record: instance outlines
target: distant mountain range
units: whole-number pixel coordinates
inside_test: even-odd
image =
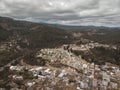
[[[5,17],[0,17],[0,42],[3,41],[8,40],[9,42],[9,39],[14,38],[18,44],[19,43],[22,46],[26,47],[35,48],[41,48],[52,47],[56,47],[65,44],[73,43],[75,41],[75,37],[73,37],[73,33],[81,33],[83,38],[88,38],[86,39],[94,40],[100,42],[105,42],[119,43],[120,32],[120,28],[116,27],[110,28],[111,27],[106,27],[100,26],[102,27],[92,26],[71,26],[63,25],[53,24],[41,23],[37,23],[25,21],[15,20],[11,18]],[[93,33],[94,31],[94,35]],[[78,41],[78,38],[77,39]]]
[[[55,24],[43,23],[47,25],[56,27],[67,30],[86,30],[90,29],[88,30],[99,29],[120,29],[120,27],[113,27],[99,26],[80,26],[76,25],[78,26],[72,25],[67,25]]]

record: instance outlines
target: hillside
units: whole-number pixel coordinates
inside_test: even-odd
[[[9,35],[13,36],[11,37],[17,40],[17,42],[22,44],[26,45],[26,47],[36,48],[40,47],[42,48],[47,47],[54,47],[58,45],[58,46],[65,43],[70,43],[70,33],[67,32],[67,31],[54,27],[43,24],[34,23],[25,21],[22,21],[14,20],[10,18],[0,17],[0,28],[3,28],[1,29],[0,30],[1,33],[0,38],[2,40],[8,39]],[[49,43],[49,46],[48,45]]]
[[[9,36],[13,35],[12,34],[12,33],[6,30],[4,30],[1,26],[0,28],[0,42],[9,38]]]
[[[67,44],[72,43],[72,38],[70,33],[64,30],[54,27],[43,24],[36,23],[24,21],[15,20],[10,18],[2,17],[0,17],[0,62],[3,62],[1,63],[0,64],[1,66],[6,64],[8,63],[19,56],[25,56],[27,53],[27,55],[32,52],[36,52],[38,48],[38,50],[42,48],[53,48],[58,47],[64,44]]]

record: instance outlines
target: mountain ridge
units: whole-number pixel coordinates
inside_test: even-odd
[[[39,42],[43,42],[40,44],[42,44],[46,43],[45,47],[46,45],[47,47],[47,44],[48,41],[51,42],[51,47],[53,42],[53,46],[56,46],[56,44],[60,44],[64,43],[68,41],[68,38],[64,38],[66,37],[70,37],[70,33],[69,33],[66,31],[62,29],[55,27],[50,26],[43,24],[36,23],[25,21],[14,20],[14,19],[4,17],[0,17],[0,26],[2,30],[4,29],[6,31],[10,33],[11,32],[13,36],[17,37],[18,36],[23,37],[21,38],[26,38],[27,40],[28,41],[32,41],[30,42],[28,43],[33,43],[31,44],[35,43],[35,42],[32,42],[35,41],[35,39],[37,44]],[[39,47],[44,47],[44,45],[35,45]],[[31,38],[32,40],[29,39]],[[33,34],[35,35],[32,35]]]

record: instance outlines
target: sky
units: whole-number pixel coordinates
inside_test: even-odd
[[[0,0],[0,16],[9,17],[11,17],[17,19],[31,21],[36,22],[40,22],[56,24],[71,25],[85,25],[106,26],[113,26],[118,27],[120,22],[120,0]]]

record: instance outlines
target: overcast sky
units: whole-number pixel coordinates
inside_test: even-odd
[[[43,22],[59,24],[76,25],[89,25],[108,26],[120,26],[120,0],[0,0],[0,16],[4,16],[13,17],[17,19],[21,19],[38,22]]]

